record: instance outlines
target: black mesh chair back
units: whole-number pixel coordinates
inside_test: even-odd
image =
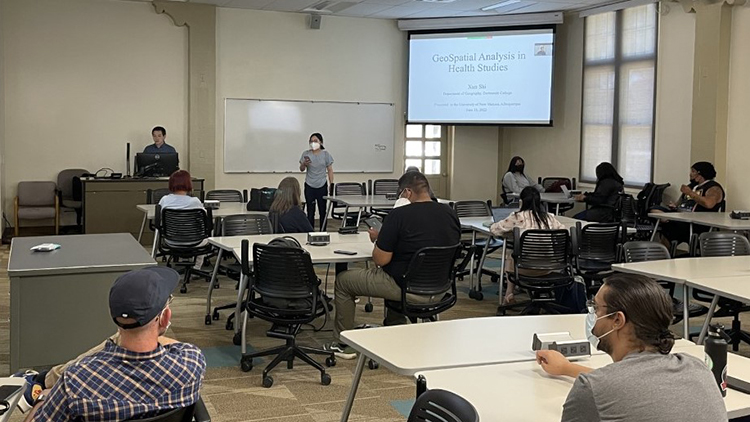
[[[647,184],[642,191],[638,193],[637,210],[637,215],[646,217],[649,209],[655,206],[661,205],[663,199],[663,195],[666,189],[672,185],[669,182],[664,184]]]
[[[602,223],[590,224],[583,226],[579,221],[576,225],[577,236],[574,245],[576,248],[575,252],[579,261],[595,261],[599,263],[604,263],[611,264],[616,262],[618,257],[618,247],[623,231],[623,226],[619,223]]]
[[[253,247],[253,276],[248,297],[248,310],[253,314],[267,321],[284,324],[300,324],[312,321],[319,315],[318,308],[319,293],[318,289],[319,281],[315,273],[309,253],[300,248],[266,245],[256,243]],[[281,310],[277,307],[268,305],[261,301],[253,300],[256,294],[266,298],[288,300],[292,301],[307,300],[310,306],[298,308]],[[249,246],[247,240],[242,241],[242,255]],[[243,271],[249,271],[243,258]]]
[[[457,297],[455,280],[456,276],[455,263],[461,250],[461,244],[439,247],[425,247],[416,252],[410,262],[408,268],[401,281],[401,302],[386,301],[386,307],[393,309],[412,319],[421,318],[430,318],[452,307],[456,303]],[[407,299],[407,294],[438,297],[437,301],[428,304],[411,302]]]
[[[374,181],[372,187],[372,194],[375,195],[398,194],[398,179],[378,179]]]
[[[198,209],[168,209],[161,210],[160,238],[169,246],[178,246],[182,248],[190,248],[199,246],[204,240],[210,237],[212,227],[210,214],[210,210]]]
[[[622,249],[623,261],[627,263],[641,262],[650,261],[671,259],[669,251],[664,245],[658,242],[642,241],[631,241],[623,244]]]
[[[241,215],[233,215],[225,217],[222,223],[222,236],[240,236],[272,234],[274,233],[271,223],[266,215],[258,214],[243,214]]]
[[[545,190],[545,191],[554,185],[560,182],[565,185],[569,189],[575,189],[576,187],[575,178],[559,177],[546,177],[541,180],[540,184]]]
[[[364,183],[348,182],[343,182],[341,183],[336,183],[334,186],[334,196],[357,195],[366,195],[366,191]]]
[[[165,196],[170,194],[169,189],[165,188],[161,188],[159,189],[147,190],[147,204],[158,204],[161,199]]]
[[[189,422],[193,421],[194,408],[195,404],[188,407],[182,408],[173,409],[165,412],[159,415],[143,419],[140,418],[136,419],[130,419],[127,421],[152,422]]]
[[[409,415],[407,422],[479,422],[479,418],[478,413],[472,404],[463,398],[449,391],[436,389],[426,391],[418,397]]]
[[[750,241],[745,237],[739,234],[724,232],[707,232],[701,234],[698,238],[697,247],[698,245],[698,252],[701,257],[718,257],[739,256],[750,255]]]
[[[225,189],[227,190],[213,190],[206,192],[205,197],[206,200],[217,200],[221,202],[236,202],[241,203],[248,202],[244,200],[243,193],[237,190]]]
[[[457,201],[453,203],[453,207],[456,213],[459,218],[476,217],[489,217],[493,215],[487,202],[473,200],[475,201]]]
[[[618,212],[620,221],[627,227],[636,227],[637,221],[637,216],[636,201],[634,197],[629,194],[621,193],[618,201],[619,205],[616,211]]]
[[[514,239],[520,239],[520,241],[515,241],[513,254],[516,266],[520,269],[525,269],[546,270],[558,272],[565,271],[570,268],[569,242],[570,236],[568,230],[526,230],[521,234],[519,228],[514,228]]]

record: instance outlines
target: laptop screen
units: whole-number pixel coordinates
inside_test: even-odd
[[[514,212],[519,211],[519,208],[496,207],[491,209],[493,216],[493,221],[496,222],[501,221],[510,216]]]

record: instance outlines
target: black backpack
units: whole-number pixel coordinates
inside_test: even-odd
[[[252,188],[250,192],[250,199],[247,205],[247,211],[269,211],[274,199],[275,195],[277,189],[274,188],[265,187],[258,189]]]

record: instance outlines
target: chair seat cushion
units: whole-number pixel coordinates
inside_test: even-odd
[[[581,270],[588,271],[598,272],[603,271],[611,271],[611,262],[583,259],[578,260],[578,266]]]
[[[63,199],[61,204],[63,207],[70,208],[78,209],[82,207],[82,201],[77,201],[70,199]]]
[[[44,219],[55,218],[55,208],[45,207],[19,207],[18,211],[18,215],[19,219]]]

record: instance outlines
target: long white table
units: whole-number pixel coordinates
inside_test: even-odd
[[[6,422],[10,420],[11,415],[16,408],[16,406],[22,395],[25,388],[26,383],[25,378],[16,378],[4,377],[0,379],[0,386],[17,386],[22,387],[18,392],[10,396],[7,401],[9,405],[9,409],[0,418],[0,422]]]
[[[571,204],[576,202],[574,198],[566,196],[563,192],[543,192],[539,194],[542,203],[553,204],[555,205],[555,215],[560,215],[560,204]],[[518,198],[521,195],[513,193],[507,193],[508,197]]]
[[[684,286],[683,293],[683,338],[689,338],[689,313],[688,308],[690,295],[689,291],[691,286],[686,284],[690,279],[718,278],[738,276],[750,276],[750,256],[740,256],[736,257],[721,257],[687,258],[620,264],[616,264],[612,266],[615,271],[643,275],[659,280],[667,281]]]
[[[214,245],[219,249],[208,290],[205,322],[208,326],[211,322],[211,304],[212,294],[221,260],[224,253],[232,253],[240,261],[241,247],[242,241],[248,239],[250,251],[249,258],[250,264],[252,264],[252,250],[254,243],[265,244],[276,238],[284,236],[290,236],[298,240],[304,249],[310,253],[313,264],[322,263],[348,263],[368,261],[372,258],[373,245],[368,236],[368,233],[363,233],[344,235],[337,233],[330,233],[331,241],[327,246],[314,246],[306,244],[307,238],[307,233],[293,234],[279,234],[246,236],[212,237],[208,239],[209,244]],[[241,312],[242,298],[247,282],[243,274],[240,279],[237,302],[234,315],[239,316]],[[335,249],[356,252],[356,255],[334,254]],[[239,324],[234,325],[235,335],[239,332]]]
[[[714,295],[712,302],[709,307],[709,311],[703,324],[698,342],[698,344],[703,344],[710,323],[718,304],[719,298],[721,297],[746,303],[750,301],[750,275],[743,275],[739,276],[718,277],[700,278],[693,278],[686,280],[685,287],[698,288]]]
[[[662,219],[665,220],[683,222],[690,224],[690,234],[692,238],[693,226],[695,224],[726,230],[737,231],[750,231],[750,220],[732,219],[727,212],[684,212],[658,213],[650,212],[648,217],[657,219],[652,235],[651,240],[653,240]]]
[[[328,204],[325,216],[323,216],[323,230],[327,229],[327,218],[332,214],[332,210],[335,203],[345,206],[342,226],[346,226],[346,218],[350,208],[358,208],[357,219],[355,227],[359,227],[362,211],[367,208],[382,208],[389,209],[394,206],[396,200],[387,199],[385,195],[343,195],[339,196],[324,196],[323,199],[328,201]]]
[[[511,363],[477,367],[437,370],[418,372],[415,377],[424,376],[428,389],[444,389],[458,394],[473,404],[477,410],[482,421],[500,421],[505,420],[517,422],[560,421],[564,402],[575,380],[567,377],[556,377],[546,374],[536,362],[528,362]],[[729,389],[724,400],[729,418],[734,418],[750,415],[750,395],[735,390]],[[750,359],[734,354],[728,354],[728,374],[735,377],[750,378]],[[595,368],[606,366],[612,362],[609,356],[600,354],[578,362],[583,365]],[[676,345],[672,352],[685,353],[704,360],[703,346]]]

